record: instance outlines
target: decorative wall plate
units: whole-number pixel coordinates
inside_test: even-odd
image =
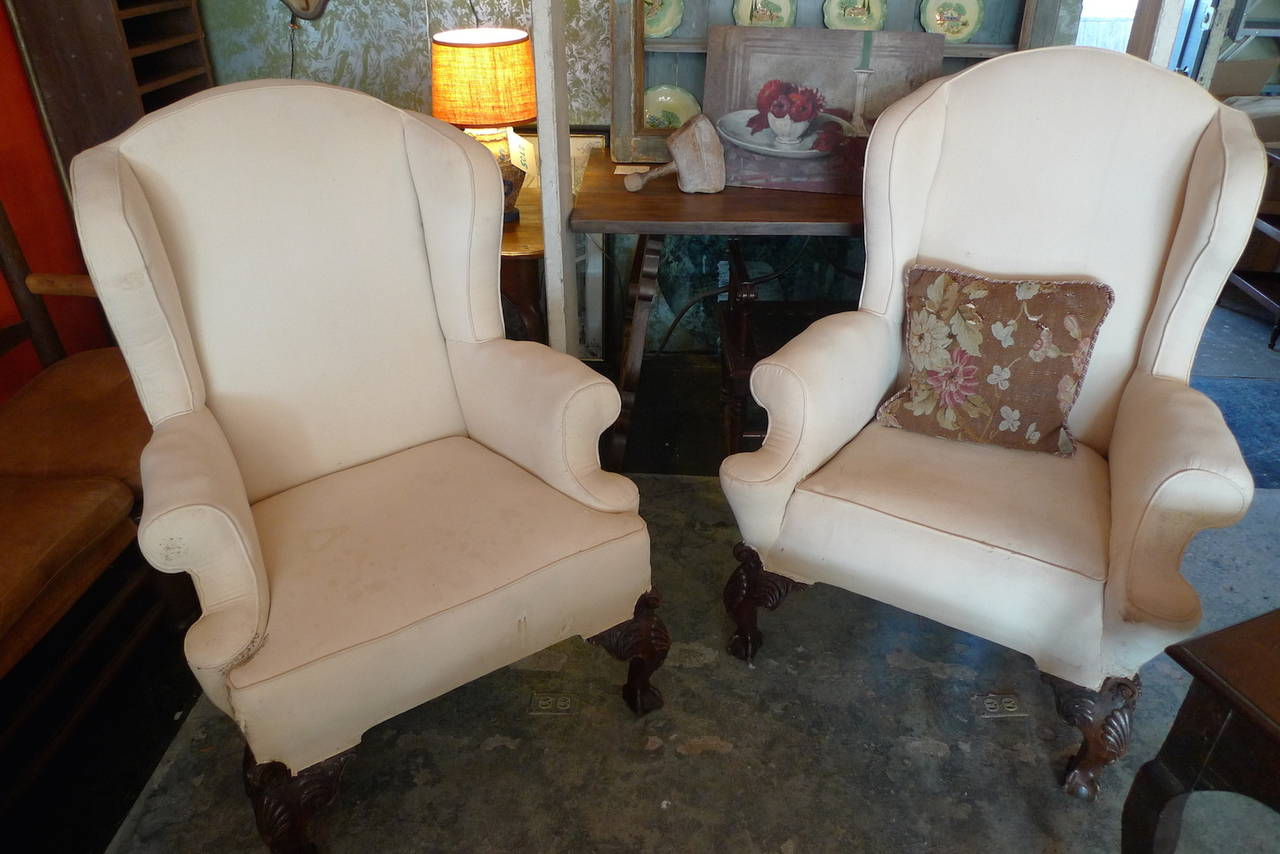
[[[298,19],[310,20],[318,19],[325,12],[328,0],[281,0]]]
[[[669,83],[648,88],[644,94],[644,118],[645,126],[650,129],[675,129],[681,127],[685,121],[702,112],[701,106],[693,95],[681,87]]]
[[[855,135],[855,129],[850,123],[836,116],[826,113],[820,114],[820,120],[816,120],[801,138],[799,144],[778,145],[775,131],[769,127],[753,133],[747,122],[758,113],[754,109],[746,109],[725,114],[715,124],[723,139],[743,149],[761,154],[788,159],[817,159],[829,156],[832,150],[812,148],[821,126],[829,122],[836,122],[848,137]]]
[[[823,7],[823,14],[825,26],[830,29],[874,30],[883,30],[885,19],[885,0],[825,0]]]
[[[796,16],[797,0],[733,0],[733,16],[736,23],[742,26],[771,27],[793,27]]]
[[[946,43],[961,43],[969,41],[981,26],[984,14],[984,0],[922,0],[920,16],[921,23],[926,32],[943,34]]]
[[[644,7],[644,37],[649,38],[665,38],[671,35],[682,22],[684,9],[684,0],[643,0]]]

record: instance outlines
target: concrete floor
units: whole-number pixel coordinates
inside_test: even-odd
[[[722,651],[729,627],[718,600],[737,529],[714,479],[639,475],[643,512],[653,535],[653,578],[668,600],[662,611],[676,644],[656,680],[666,695],[666,708],[637,721],[618,698],[622,666],[575,638],[452,692],[369,731],[321,837],[328,851],[751,852],[880,851],[1117,852],[1121,804],[1137,767],[1154,755],[1190,682],[1182,670],[1163,656],[1146,666],[1132,752],[1108,771],[1099,801],[1088,805],[1059,793],[1054,780],[1077,745],[1075,731],[1059,721],[1030,658],[840,589],[821,586],[792,596],[778,612],[763,616],[766,645],[752,668]],[[242,742],[230,722],[202,699],[108,850],[112,852],[260,851],[238,773]],[[1280,521],[1280,491],[1260,492],[1246,521],[1231,529],[1203,533],[1189,548],[1184,571],[1206,599],[1205,631],[1280,607],[1276,531]],[[1236,795],[1198,794],[1189,801],[1180,852],[1280,851],[1280,816]],[[973,696],[989,692],[1015,692],[1027,716],[987,721],[977,716]],[[562,717],[529,713],[534,693],[571,694],[576,712]]]

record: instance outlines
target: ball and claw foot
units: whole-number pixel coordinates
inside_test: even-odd
[[[729,642],[728,652],[742,660],[750,663],[763,644],[763,635],[757,624],[757,608],[764,607],[771,611],[775,610],[792,590],[803,590],[807,585],[778,574],[765,571],[756,551],[740,542],[733,547],[733,553],[739,564],[726,581],[723,596],[724,607],[735,623],[735,631]]]
[[[600,646],[617,659],[628,662],[628,677],[622,692],[627,706],[639,717],[662,707],[664,703],[662,692],[649,681],[653,674],[664,662],[671,645],[669,632],[656,612],[662,597],[655,591],[650,591],[639,598],[635,606],[632,618],[588,639],[590,643]]]
[[[1137,675],[1132,678],[1109,677],[1099,691],[1094,691],[1044,673],[1042,679],[1053,687],[1058,712],[1064,721],[1078,728],[1083,736],[1082,746],[1068,764],[1062,787],[1064,792],[1087,801],[1095,800],[1099,790],[1099,776],[1105,767],[1126,754],[1131,740],[1133,712],[1142,687]]]
[[[316,814],[336,801],[342,773],[355,756],[354,748],[329,758],[293,774],[280,762],[257,763],[250,748],[246,746],[243,762],[243,774],[245,789],[252,803],[259,834],[273,854],[315,854],[318,850],[310,838],[310,829]]]

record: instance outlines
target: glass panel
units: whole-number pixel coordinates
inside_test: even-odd
[[[1124,52],[1127,47],[1137,5],[1137,0],[1084,0],[1082,7],[1079,27],[1075,44],[1096,47]]]

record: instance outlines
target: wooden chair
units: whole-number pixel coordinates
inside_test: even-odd
[[[140,506],[139,457],[151,433],[118,348],[94,349],[67,357],[39,293],[94,295],[88,276],[32,276],[4,209],[0,205],[0,268],[20,313],[21,321],[0,329],[0,355],[30,340],[45,370],[0,406],[0,679],[8,675],[136,539],[135,508]],[[135,551],[135,566],[125,572],[112,596],[50,670],[37,674],[20,707],[0,722],[0,756],[7,757],[30,721],[38,715],[69,672],[74,669],[149,575]],[[13,785],[0,796],[0,802],[9,801],[72,732],[125,658],[164,614],[158,598],[84,689],[54,737],[40,746],[22,773],[11,774]]]
[[[1277,167],[1280,167],[1280,151],[1267,149],[1268,183],[1259,212],[1254,224],[1254,236],[1236,268],[1227,280],[1271,315],[1273,324],[1268,343],[1270,349],[1275,350],[1277,341],[1280,337],[1280,202],[1274,200],[1276,196]],[[1270,269],[1259,269],[1260,265]]]

